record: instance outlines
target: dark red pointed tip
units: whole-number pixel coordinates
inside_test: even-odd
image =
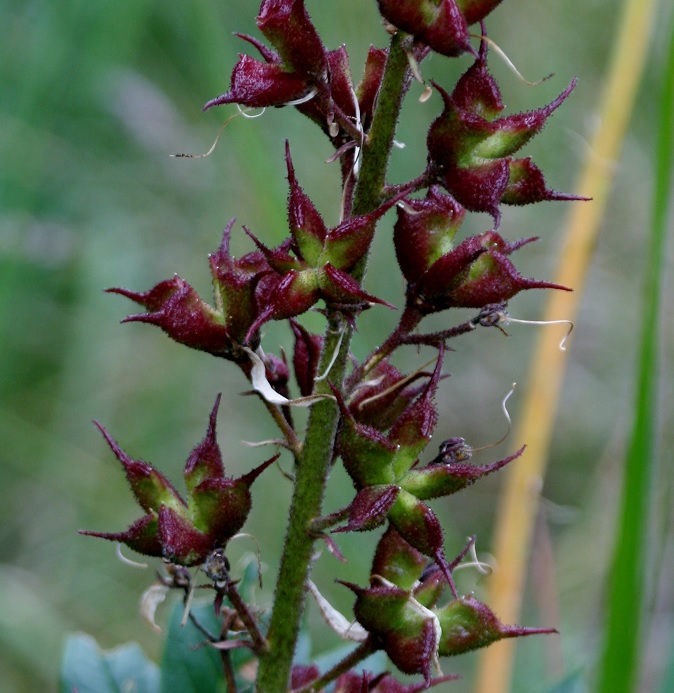
[[[243,481],[249,487],[265,469],[275,462],[281,455],[280,451],[279,453],[270,458],[265,462],[259,465],[239,479],[239,481]]]
[[[270,319],[274,312],[274,306],[268,306],[256,319],[251,325],[246,334],[244,340],[244,344],[249,344],[255,334],[263,324]]]
[[[289,142],[286,138],[285,143],[285,155],[288,175],[288,179],[291,185],[296,185],[296,179],[294,167],[291,156]]]
[[[208,435],[213,436],[215,435],[216,422],[220,404],[221,403],[222,393],[218,393],[216,396],[215,402],[210,414],[209,418],[209,422]]]
[[[159,324],[159,320],[153,314],[147,313],[143,313],[141,314],[135,314],[127,316],[120,320],[120,324],[125,324],[135,322],[139,322],[153,324]]]
[[[215,106],[229,104],[227,103],[232,103],[230,92],[221,95],[210,100],[202,107],[202,111],[204,112]]]
[[[105,289],[105,293],[110,293],[120,295],[125,297],[135,302],[142,304],[142,300],[143,296],[141,293],[129,290],[124,288],[118,287],[110,287]]]
[[[445,576],[454,599],[458,599],[458,593],[453,578],[450,565],[445,556],[443,549],[439,548],[434,553],[433,558]]]
[[[352,591],[357,595],[362,594],[365,590],[361,587],[354,583],[338,579],[334,581],[346,587]]]
[[[559,634],[559,630],[555,628],[538,628],[514,626],[501,626],[501,633],[502,637],[524,637],[532,635],[549,634]]]
[[[96,420],[92,421],[103,436],[112,451],[115,455],[123,464],[130,463],[131,460],[107,431],[103,425]]]

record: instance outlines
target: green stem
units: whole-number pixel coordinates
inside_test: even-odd
[[[364,214],[373,210],[379,206],[385,185],[387,168],[394,139],[396,126],[404,96],[407,90],[409,81],[409,62],[403,45],[408,36],[400,32],[392,37],[388,57],[371,127],[362,152],[362,163],[355,192],[353,211],[354,215]]]
[[[338,409],[332,400],[323,400],[314,404],[311,409],[303,451],[296,464],[294,493],[290,508],[289,523],[279,573],[268,635],[269,651],[260,658],[257,685],[258,693],[281,693],[286,692],[305,601],[305,586],[310,571],[315,534],[310,531],[312,521],[321,515],[322,500],[333,457],[333,447],[338,418]],[[341,323],[333,318],[333,324],[328,326],[319,371],[327,368],[339,340],[338,332],[333,328]],[[348,354],[348,339],[343,339],[339,355],[330,373],[333,382],[342,382]],[[315,393],[327,393],[329,388],[325,379],[316,384]]]
[[[269,651],[260,657],[257,682],[257,693],[284,693],[287,689],[305,601],[306,583],[309,575],[316,536],[311,523],[321,516],[322,502],[333,459],[334,440],[339,419],[338,408],[332,400],[322,400],[313,405],[310,413],[305,442],[297,464],[294,490],[268,634]],[[384,75],[370,132],[362,153],[362,165],[355,193],[353,214],[364,214],[379,206],[398,117],[408,82],[408,62],[402,47],[403,36],[397,35],[392,38]],[[330,381],[340,387],[347,365],[352,329],[338,314],[332,313],[329,317],[319,369],[320,374],[325,372],[336,349],[340,351],[329,373]],[[315,393],[330,393],[327,379],[316,382]],[[362,279],[366,265],[364,257],[356,278]],[[345,330],[339,347],[340,330]]]

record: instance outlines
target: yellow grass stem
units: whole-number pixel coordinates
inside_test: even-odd
[[[599,109],[600,125],[591,141],[577,190],[580,194],[592,197],[594,201],[573,204],[565,235],[565,244],[554,281],[574,288],[574,293],[554,292],[550,294],[543,319],[567,318],[575,321],[590,261],[608,198],[616,162],[619,157],[646,57],[656,5],[655,0],[625,0]],[[559,350],[559,336],[554,330],[541,330],[527,380],[528,391],[520,426],[514,441],[526,441],[528,447],[523,457],[509,469],[496,523],[493,551],[497,567],[490,579],[488,603],[504,623],[518,623],[530,546],[549,449],[555,415],[568,352]],[[475,693],[505,693],[510,690],[516,640],[506,640],[487,648],[481,655],[475,689]]]

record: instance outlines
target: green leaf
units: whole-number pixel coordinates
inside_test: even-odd
[[[224,693],[225,687],[223,667],[220,654],[217,650],[209,646],[204,635],[189,619],[184,626],[181,625],[184,609],[182,603],[178,602],[173,606],[169,622],[166,643],[161,665],[161,693]],[[192,612],[200,624],[216,637],[220,631],[220,625],[214,614],[212,602],[192,605]]]
[[[670,43],[667,63],[664,67],[663,89],[660,95],[660,123],[655,155],[655,189],[642,306],[639,354],[632,429],[623,478],[621,506],[607,600],[606,641],[600,668],[598,692],[603,693],[632,693],[638,691],[639,666],[643,659],[641,652],[642,615],[646,596],[644,568],[650,533],[649,522],[653,470],[655,466],[658,413],[659,361],[659,345],[662,321],[662,280],[666,255],[667,223],[672,176],[674,137],[671,124],[674,117],[674,27],[670,27]]]
[[[159,671],[157,666],[146,657],[139,645],[130,643],[108,651],[101,650],[93,637],[85,634],[77,634],[69,637],[66,643],[62,665],[59,690],[63,693],[124,693],[159,693]]]

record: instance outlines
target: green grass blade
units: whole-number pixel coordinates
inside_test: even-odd
[[[658,368],[658,347],[660,336],[661,285],[664,265],[669,191],[672,178],[672,153],[674,149],[674,133],[671,125],[674,120],[674,31],[672,31],[660,110],[660,124],[655,156],[655,187],[652,224],[647,259],[633,425],[624,474],[621,506],[607,605],[606,643],[600,669],[598,692],[603,693],[631,693],[637,690],[639,673],[641,616],[645,599],[645,566],[652,472],[655,464],[656,439]]]

